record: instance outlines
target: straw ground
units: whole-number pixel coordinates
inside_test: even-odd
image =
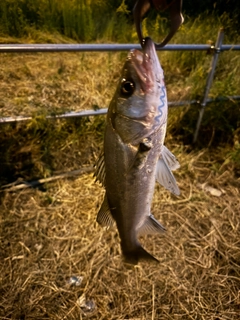
[[[45,190],[29,189],[1,194],[1,285],[0,314],[2,319],[83,319],[90,316],[96,319],[238,319],[240,310],[240,293],[239,288],[240,274],[240,258],[239,249],[240,241],[239,214],[240,210],[239,191],[239,181],[234,176],[231,166],[223,165],[219,170],[215,170],[216,161],[207,150],[187,154],[177,146],[171,148],[177,154],[182,166],[176,176],[182,195],[177,199],[157,185],[151,212],[167,227],[167,232],[161,236],[145,238],[141,240],[146,249],[160,259],[160,264],[156,266],[141,264],[137,267],[129,268],[122,263],[118,236],[116,230],[102,230],[95,221],[97,212],[103,197],[103,189],[95,183],[91,173],[73,179],[63,180],[45,185]],[[204,183],[223,193],[219,197],[201,188]],[[72,277],[83,278],[82,283],[74,282]]]

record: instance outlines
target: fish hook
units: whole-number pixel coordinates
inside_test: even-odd
[[[155,43],[156,49],[163,47],[167,44],[174,35],[182,23],[183,23],[184,19],[182,15],[182,0],[137,0],[135,5],[133,11],[134,20],[139,40],[142,47],[144,46],[144,40],[142,32],[141,23],[143,17],[150,8],[152,3],[155,9],[159,11],[163,11],[167,9],[169,10],[171,23],[170,30],[168,34],[161,43]]]

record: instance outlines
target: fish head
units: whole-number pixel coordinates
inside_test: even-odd
[[[143,52],[135,49],[131,50],[124,65],[119,83],[113,100],[109,108],[111,113],[113,126],[118,132],[124,141],[132,141],[134,138],[136,143],[160,128],[167,120],[167,102],[166,91],[163,72],[156,52],[154,43],[150,38],[146,38],[144,45]]]

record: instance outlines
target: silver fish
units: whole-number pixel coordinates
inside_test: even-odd
[[[122,252],[127,263],[136,264],[141,260],[159,261],[143,249],[138,240],[139,235],[162,233],[165,229],[152,215],[150,209],[156,180],[167,189],[176,195],[180,194],[176,181],[171,171],[178,168],[179,164],[176,158],[164,145],[166,131],[168,110],[166,89],[164,82],[163,70],[160,65],[153,41],[146,37],[143,52],[136,50],[131,50],[126,60],[118,86],[109,107],[107,117],[104,139],[104,152],[97,162],[95,176],[104,186],[106,190],[104,201],[98,213],[97,220],[100,225],[110,227],[116,223],[121,241]]]

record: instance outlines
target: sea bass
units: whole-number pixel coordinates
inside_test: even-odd
[[[156,180],[167,189],[176,195],[180,194],[176,181],[171,171],[178,168],[179,164],[176,158],[164,145],[166,131],[168,110],[167,97],[163,73],[153,42],[150,38],[145,38],[143,53],[137,50],[131,50],[127,57],[117,89],[108,109],[104,139],[104,152],[97,162],[95,176],[104,186],[106,190],[105,197],[97,217],[98,223],[103,226],[112,226],[116,223],[121,241],[121,249],[127,263],[137,264],[141,260],[149,260],[158,261],[143,248],[138,240],[139,235],[161,233],[166,229],[155,219],[150,210]]]

